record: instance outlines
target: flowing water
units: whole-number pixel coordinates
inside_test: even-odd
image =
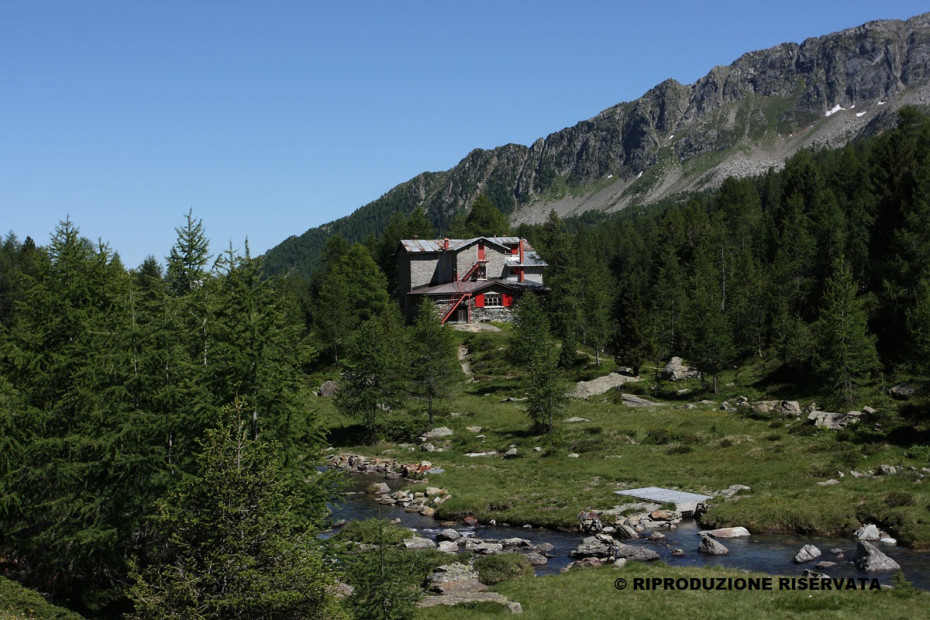
[[[645,545],[659,553],[662,561],[671,566],[716,566],[777,575],[798,576],[804,568],[814,569],[815,560],[798,566],[792,559],[805,544],[814,544],[823,554],[817,561],[825,560],[838,562],[836,566],[821,571],[833,577],[877,578],[882,584],[890,584],[894,573],[863,573],[850,562],[855,557],[856,545],[854,540],[801,535],[770,535],[720,540],[731,552],[725,556],[711,556],[697,552],[700,528],[694,520],[686,519],[674,530],[660,530],[667,538],[659,543],[644,541],[624,541],[628,544]],[[345,501],[333,506],[333,519],[360,520],[373,518],[400,519],[400,524],[417,531],[421,536],[433,539],[442,528],[436,519],[405,511],[402,507],[380,505],[372,494],[360,493],[372,482],[387,482],[392,489],[407,486],[404,480],[384,480],[382,476],[350,475],[355,494],[345,496]],[[547,542],[553,545],[548,565],[536,567],[537,576],[557,573],[572,561],[568,554],[576,548],[584,536],[580,533],[511,526],[469,526],[461,524],[453,527],[466,535],[497,539],[516,537],[527,539],[536,545]],[[930,591],[930,552],[914,550],[898,546],[874,543],[886,554],[900,564],[908,581],[918,588]],[[684,556],[678,557],[671,554],[676,547],[685,551]],[[835,549],[842,550],[843,558],[839,558],[833,553]]]

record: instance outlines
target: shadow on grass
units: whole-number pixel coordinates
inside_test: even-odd
[[[328,439],[331,446],[336,447],[344,447],[364,444],[370,440],[370,435],[363,425],[359,424],[332,426],[328,433]]]
[[[808,394],[822,396],[823,385],[815,373],[802,371],[784,366],[779,367],[760,378],[754,386],[774,398],[780,400],[797,400],[800,394]]]

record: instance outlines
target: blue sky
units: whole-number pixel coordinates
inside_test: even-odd
[[[248,239],[253,254],[260,254],[287,237],[349,213],[422,171],[450,169],[473,148],[490,148],[511,142],[526,144],[585,119],[614,104],[635,99],[668,77],[690,84],[717,65],[727,65],[746,52],[832,32],[877,19],[905,19],[929,9],[922,2],[784,1],[758,5],[741,1],[603,2],[569,1],[370,2],[134,0],[80,1],[8,0],[0,4],[0,228],[45,244],[58,221],[69,215],[86,237],[107,241],[131,268],[148,256],[165,257],[189,207],[203,222],[215,252]]]

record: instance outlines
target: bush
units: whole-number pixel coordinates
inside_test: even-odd
[[[496,555],[484,556],[475,560],[474,567],[478,571],[480,581],[488,585],[494,585],[502,582],[521,577],[534,576],[534,571],[529,562],[523,555],[516,553],[504,553]]]
[[[698,443],[698,436],[693,434],[667,429],[651,429],[646,432],[645,443],[657,445],[665,445],[674,443],[678,443],[692,445]]]
[[[367,544],[398,544],[412,535],[409,529],[393,524],[386,520],[370,519],[361,521],[349,521],[335,537],[340,541],[350,541]]]

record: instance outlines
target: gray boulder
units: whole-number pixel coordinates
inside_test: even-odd
[[[646,407],[659,405],[658,403],[652,402],[635,395],[623,393],[625,394],[621,394],[621,400],[622,404],[631,407]]]
[[[824,412],[815,410],[810,412],[807,419],[815,424],[815,426],[832,430],[838,430],[846,427],[851,424],[858,423],[859,419],[863,413],[859,411],[852,411],[845,413]]]
[[[548,559],[540,553],[535,552],[531,552],[524,555],[527,560],[532,566],[540,566],[548,564]]]
[[[857,550],[854,562],[859,569],[868,572],[894,571],[901,569],[900,565],[882,552],[869,542],[863,541],[857,542]]]
[[[482,592],[487,590],[487,586],[479,581],[477,572],[471,567],[462,563],[457,562],[437,567],[428,579],[428,590],[444,594],[470,592]]]
[[[425,549],[436,549],[436,543],[429,539],[417,537],[404,539],[403,542],[405,548],[414,550]]]
[[[661,556],[655,551],[643,546],[636,546],[619,543],[618,545],[619,549],[617,553],[618,558],[642,562],[656,560]]]
[[[437,535],[437,540],[444,541],[456,541],[462,537],[461,533],[454,529],[450,528],[447,528],[440,531]]]
[[[915,394],[916,390],[910,383],[902,383],[891,387],[888,391],[893,398],[900,400],[905,400],[910,398]]]
[[[721,543],[708,536],[702,536],[697,550],[698,552],[710,555],[725,555],[729,554],[728,548]]]
[[[663,373],[666,378],[672,381],[678,381],[698,377],[698,372],[685,365],[682,358],[676,356],[671,358],[671,359],[664,368]]]
[[[855,536],[857,541],[878,541],[880,537],[879,531],[876,525],[872,524],[865,524],[855,532]]]
[[[447,437],[453,435],[453,431],[446,427],[437,427],[427,432],[422,436],[428,439],[439,439]]]
[[[589,557],[606,558],[609,554],[609,545],[605,542],[593,536],[585,537],[576,549],[570,552],[570,557],[575,558],[585,558]]]
[[[339,384],[334,381],[325,381],[321,386],[319,390],[320,397],[334,397],[338,392],[339,388]]]
[[[749,537],[750,533],[745,527],[729,527],[727,528],[720,528],[701,532],[701,535],[710,536],[714,538],[730,538]]]
[[[794,556],[794,562],[797,564],[808,562],[813,560],[821,556],[821,552],[815,545],[807,544]]]

